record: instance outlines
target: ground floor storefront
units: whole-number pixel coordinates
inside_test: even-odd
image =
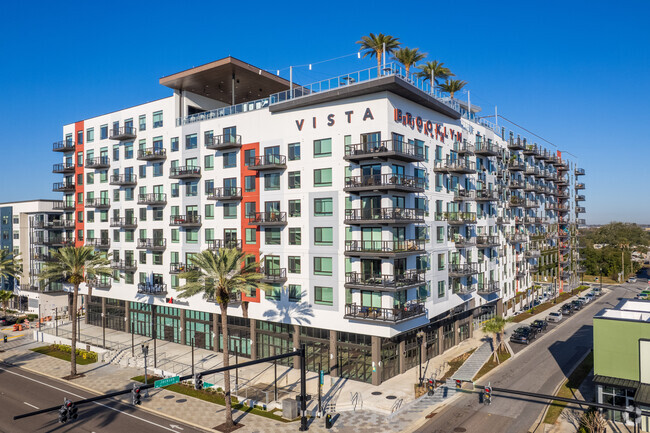
[[[380,337],[231,316],[228,317],[228,343],[224,342],[220,314],[197,311],[169,306],[160,306],[136,302],[129,302],[93,295],[87,301],[87,323],[107,328],[166,341],[222,352],[226,343],[231,354],[248,359],[258,359],[292,351],[296,347],[305,344],[307,354],[307,369],[311,371],[322,370],[331,376],[348,378],[377,385],[440,354],[472,336],[475,329],[484,321],[502,312],[499,299],[475,308],[471,301],[434,318],[427,324],[390,338]],[[288,366],[299,367],[299,358],[287,358],[277,362]]]
[[[635,381],[598,375],[594,375],[594,380],[597,402],[622,407],[638,406],[644,411],[650,410],[650,384],[646,384]],[[607,410],[605,414],[607,418],[613,421],[624,423],[630,426],[634,425],[630,417],[629,413],[615,410]],[[642,431],[650,431],[650,417],[642,416],[640,427]]]

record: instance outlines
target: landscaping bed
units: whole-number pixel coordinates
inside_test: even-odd
[[[582,291],[589,288],[587,286],[581,286],[569,292],[560,293],[558,297],[556,298],[556,302],[550,301],[541,304],[529,310],[514,317],[513,320],[514,323],[519,323],[539,313],[547,310],[551,308],[573,296],[577,295]]]
[[[593,350],[570,375],[568,379],[565,381],[556,394],[557,397],[571,398],[575,398],[574,394],[593,368]],[[567,403],[553,400],[551,403],[544,418],[544,423],[549,424],[554,424],[567,404]]]
[[[499,365],[495,360],[493,354],[487,362],[486,362],[473,379],[475,381],[483,376]],[[498,352],[498,356],[500,363],[507,361],[511,356],[508,350],[502,350]]]
[[[50,356],[70,362],[71,360],[70,346],[53,344],[51,345],[38,347],[30,350],[34,352]],[[87,351],[80,349],[76,349],[76,363],[82,365],[88,365],[97,362],[97,353],[91,351]]]
[[[449,361],[448,364],[450,368],[449,369],[440,380],[444,382],[445,381],[453,376],[456,372],[462,365],[471,355],[476,349],[473,349]]]

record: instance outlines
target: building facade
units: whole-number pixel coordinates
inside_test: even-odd
[[[439,96],[395,65],[378,72],[373,68],[303,88],[231,57],[159,79],[174,92],[170,97],[67,125],[53,150],[62,154],[63,181],[53,186],[64,195],[61,205],[68,225],[63,240],[111,252],[116,278],[92,282],[94,292],[88,303],[88,321],[97,321],[105,310],[113,327],[219,351],[225,343],[220,338],[217,304],[198,296],[179,300],[177,289],[184,283],[177,275],[191,266],[191,256],[203,250],[235,246],[261,260],[264,281],[273,285],[273,291],[237,295],[230,308],[230,350],[257,359],[307,343],[311,370],[320,363],[330,374],[377,384],[417,364],[421,357],[432,357],[470,337],[481,322],[503,311],[516,294],[533,286],[535,280],[558,283],[558,287],[577,278],[577,177],[583,172],[559,152],[551,152],[479,117],[476,108]]]

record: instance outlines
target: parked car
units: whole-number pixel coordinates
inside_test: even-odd
[[[582,308],[583,304],[582,302],[576,299],[576,300],[571,301],[572,306],[574,310],[579,310]]]
[[[563,315],[571,315],[573,312],[573,308],[571,303],[567,303],[562,306],[561,311]]]
[[[584,296],[580,296],[579,298],[578,296],[578,300],[582,302],[584,304],[586,304],[591,300],[589,299],[588,298]]]
[[[591,301],[595,298],[593,297],[595,297],[593,292],[591,292],[587,294],[586,293],[585,297],[589,303]]]
[[[560,322],[562,319],[562,313],[559,311],[550,312],[546,319],[549,322]]]
[[[535,337],[535,332],[532,328],[528,327],[521,327],[516,329],[510,337],[510,341],[512,342],[524,344],[529,344]]]
[[[595,296],[600,296],[602,293],[601,289],[597,287],[593,289],[593,292]]]
[[[541,332],[546,330],[548,326],[548,322],[547,322],[543,320],[536,320],[532,322],[530,326],[533,328],[538,329],[539,332]]]
[[[636,295],[634,299],[645,300],[649,297],[645,295],[644,295],[640,293]]]
[[[637,282],[637,278],[635,277],[631,277],[628,279],[628,283],[635,283]]]

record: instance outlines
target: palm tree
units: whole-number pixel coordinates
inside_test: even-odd
[[[99,277],[112,277],[112,271],[109,266],[110,262],[109,255],[96,253],[93,247],[82,246],[80,247],[62,247],[53,253],[53,261],[45,265],[38,276],[39,281],[48,284],[52,281],[58,281],[62,280],[73,285],[73,293],[72,306],[70,314],[72,326],[71,345],[71,376],[77,375],[76,366],[77,305],[78,292],[80,284],[94,280]]]
[[[0,290],[0,302],[2,305],[3,311],[3,315],[6,319],[6,311],[9,305],[9,303],[12,298],[14,294],[12,291],[4,290]]]
[[[241,292],[249,295],[254,289],[267,290],[271,287],[261,281],[262,275],[259,271],[259,262],[250,259],[253,255],[244,253],[236,248],[223,248],[215,252],[206,250],[191,257],[191,261],[196,269],[182,273],[178,277],[186,279],[186,284],[178,288],[180,298],[186,298],[201,293],[204,299],[216,302],[220,305],[223,348],[223,365],[227,367],[229,363],[229,343],[227,313],[228,306],[234,296]],[[230,427],[234,425],[232,417],[232,404],[230,386],[230,371],[224,371],[224,389],[226,409],[226,426]]]
[[[455,93],[461,90],[468,82],[460,80],[446,79],[445,83],[439,85],[440,89],[445,92],[450,93],[450,97],[453,99]]]
[[[445,67],[443,62],[434,61],[427,62],[419,67],[420,71],[417,75],[424,80],[428,80],[431,81],[432,91],[438,83],[438,79],[445,80],[456,75],[451,72],[449,68]]]
[[[406,75],[409,76],[410,67],[414,65],[419,61],[424,59],[428,55],[425,53],[421,53],[418,48],[411,49],[407,47],[403,47],[398,50],[394,55],[395,59],[404,65],[406,71]]]
[[[359,50],[363,52],[363,57],[369,56],[371,57],[375,56],[377,60],[377,72],[379,76],[380,74],[382,53],[384,53],[384,44],[385,46],[386,54],[392,54],[400,45],[399,39],[389,35],[385,35],[382,33],[376,34],[371,33],[367,36],[363,36],[360,41],[356,42],[361,46]]]
[[[8,279],[13,278],[18,279],[22,268],[21,265],[21,260],[11,252],[9,250],[1,249],[0,252],[0,279]]]
[[[503,341],[502,334],[506,325],[511,319],[505,319],[500,316],[496,316],[484,323],[483,331],[488,334],[492,334],[494,337],[493,341],[495,342],[493,354],[498,365],[500,362],[498,355],[499,350],[504,346],[505,342]]]

